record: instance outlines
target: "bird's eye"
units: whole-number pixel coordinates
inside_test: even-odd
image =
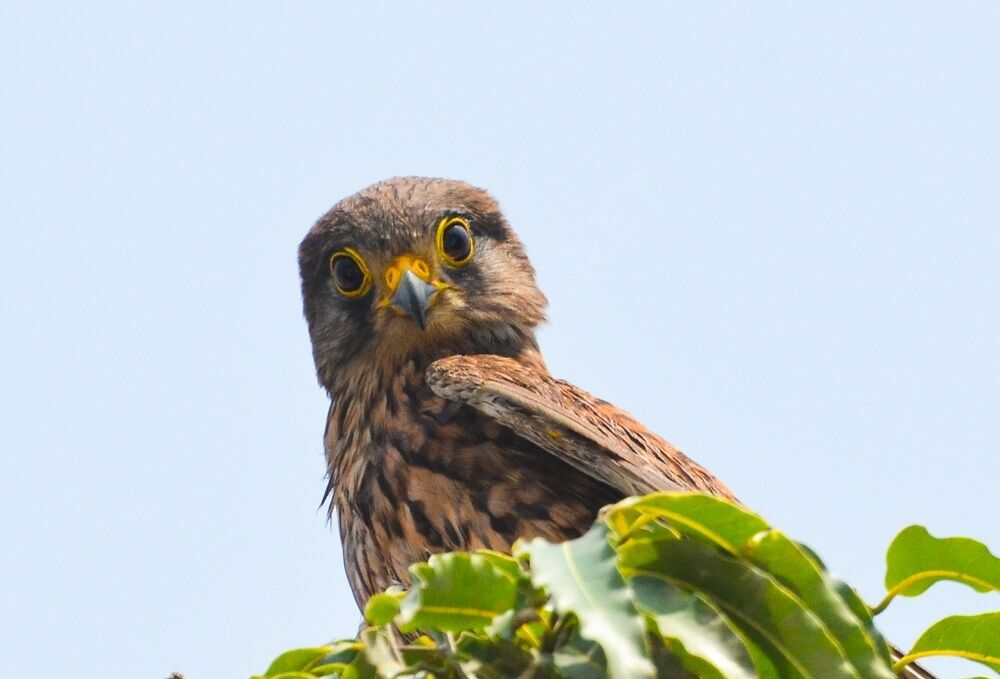
[[[353,298],[363,296],[370,287],[371,276],[361,255],[352,248],[345,248],[333,254],[330,259],[330,269],[334,284],[339,292],[344,296]]]
[[[474,246],[470,224],[465,218],[452,216],[442,219],[439,225],[437,235],[437,248],[440,256],[446,264],[456,267],[464,266],[473,258]]]

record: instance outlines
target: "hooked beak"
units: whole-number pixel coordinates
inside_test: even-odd
[[[408,268],[403,272],[395,291],[390,299],[390,304],[395,308],[405,313],[414,319],[423,331],[426,327],[427,312],[432,297],[438,291],[437,287],[417,276],[412,269]]]

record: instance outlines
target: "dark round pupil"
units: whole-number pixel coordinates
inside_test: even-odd
[[[463,260],[469,256],[471,249],[471,240],[468,231],[460,225],[456,224],[448,227],[443,235],[443,247],[446,254],[454,260],[459,261]]]
[[[333,267],[333,271],[336,284],[342,290],[346,292],[352,292],[358,290],[361,286],[364,279],[364,275],[357,263],[352,258],[345,256],[336,257]]]

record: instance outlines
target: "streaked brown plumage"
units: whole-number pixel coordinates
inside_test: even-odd
[[[482,548],[505,550],[520,536],[564,540],[585,532],[601,507],[627,496],[662,489],[697,489],[732,498],[731,492],[718,479],[618,408],[548,374],[533,331],[544,319],[545,298],[535,285],[534,272],[519,241],[489,194],[462,182],[421,178],[397,178],[375,184],[339,202],[312,227],[298,250],[303,297],[318,378],[332,399],[324,438],[329,478],[327,495],[338,515],[347,575],[359,607],[374,593],[394,584],[408,584],[408,566],[436,552]],[[448,253],[445,228],[456,218],[471,237],[469,258],[458,263]],[[917,678],[934,676],[912,665],[904,675]]]
[[[462,182],[403,177],[378,183],[340,202],[317,222],[299,248],[304,302],[319,380],[332,398],[325,437],[331,506],[337,510],[348,577],[359,606],[373,593],[393,584],[408,582],[407,566],[435,552],[486,547],[505,550],[519,537],[542,536],[556,541],[576,536],[592,523],[599,508],[628,495],[666,488],[695,488],[732,496],[720,481],[620,410],[548,375],[533,335],[546,306],[521,244],[488,194]],[[454,267],[439,234],[463,240],[444,225],[457,218],[472,236],[472,254],[469,263]],[[411,299],[402,299],[406,268],[420,276],[412,285],[431,294],[425,310],[414,311]],[[346,254],[360,263],[336,264]],[[345,294],[361,278],[368,280]]]

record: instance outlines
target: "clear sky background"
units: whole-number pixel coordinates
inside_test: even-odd
[[[315,219],[338,199],[388,175],[415,174],[462,178],[493,191],[524,240],[552,306],[541,340],[551,371],[629,410],[723,478],[751,507],[815,549],[871,602],[882,594],[883,551],[899,528],[922,522],[938,535],[969,534],[1000,548],[998,457],[1000,414],[1000,115],[998,84],[1000,9],[996,4],[798,4],[534,3],[366,3],[364,10],[329,2],[173,2],[5,2],[0,10],[0,465],[0,654],[6,676],[35,676],[39,670],[126,679],[183,671],[198,679],[239,678],[263,669],[278,651],[353,634],[359,619],[343,571],[338,537],[318,507],[324,486],[321,437],[328,400],[315,381],[298,291],[296,245]],[[892,638],[906,646],[938,615],[1000,608],[996,599],[943,584],[922,600],[899,600],[880,621]]]

